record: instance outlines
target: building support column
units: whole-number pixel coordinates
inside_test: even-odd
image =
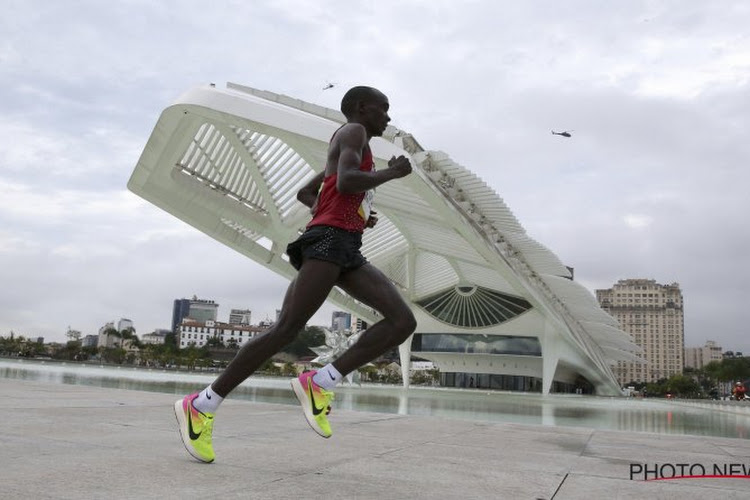
[[[399,354],[401,366],[403,387],[407,388],[409,387],[410,379],[410,364],[411,346],[413,334],[408,337],[408,339],[399,346]]]
[[[554,331],[548,322],[545,322],[545,330],[541,339],[542,355],[542,372],[543,376],[542,385],[542,394],[547,396],[550,392],[558,364],[559,358],[560,346]]]

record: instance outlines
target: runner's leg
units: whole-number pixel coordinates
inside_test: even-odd
[[[224,398],[238,385],[251,375],[259,366],[276,353],[284,346],[292,341],[305,326],[307,322],[323,303],[340,275],[340,267],[334,263],[313,259],[306,259],[303,264],[296,278],[290,285],[286,293],[279,319],[269,330],[246,343],[227,367],[211,385],[214,391]]]
[[[381,321],[369,327],[354,344],[332,364],[344,376],[403,342],[412,334],[416,327],[416,321],[409,307],[391,281],[373,265],[368,263],[357,269],[342,274],[336,284],[354,298],[377,310],[384,317]]]

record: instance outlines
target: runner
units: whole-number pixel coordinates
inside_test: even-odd
[[[198,393],[186,396],[174,404],[183,444],[191,455],[202,462],[212,462],[215,457],[212,442],[214,415],[224,398],[268,359],[293,340],[324,302],[333,287],[337,286],[356,299],[378,311],[384,318],[366,330],[355,344],[333,362],[316,371],[307,372],[292,380],[291,384],[309,424],[319,435],[328,438],[333,434],[327,417],[334,396],[332,390],[346,375],[405,341],[416,329],[416,321],[409,307],[391,281],[364,258],[360,251],[364,229],[375,225],[377,221],[372,205],[374,190],[379,185],[411,174],[410,160],[403,156],[390,158],[387,169],[376,171],[369,145],[371,137],[381,136],[390,120],[388,97],[373,87],[358,86],[348,90],[341,101],[341,110],[348,121],[334,133],[329,144],[326,168],[298,192],[298,200],[311,208],[313,217],[304,234],[286,247],[290,262],[298,271],[297,277],[291,282],[284,298],[279,319],[268,331],[246,343],[229,365],[212,384]]]

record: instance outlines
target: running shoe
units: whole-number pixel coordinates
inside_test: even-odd
[[[331,428],[327,416],[331,412],[330,403],[334,398],[334,393],[326,390],[314,383],[313,377],[317,371],[310,371],[302,374],[297,378],[291,380],[291,385],[302,407],[306,419],[311,428],[321,436],[328,439],[332,434]]]
[[[174,407],[175,414],[178,422],[180,434],[184,445],[189,454],[200,461],[207,463],[213,462],[215,458],[214,451],[212,445],[212,433],[214,421],[214,414],[203,413],[194,408],[192,402],[198,395],[198,393],[190,395],[186,396],[182,399],[175,402]]]

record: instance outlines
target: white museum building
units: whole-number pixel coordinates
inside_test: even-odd
[[[364,233],[362,253],[391,279],[411,305],[418,322],[416,333],[399,348],[406,386],[411,356],[432,361],[440,371],[442,385],[550,392],[582,390],[602,395],[622,395],[612,368],[620,361],[639,361],[639,349],[611,316],[601,309],[592,293],[573,279],[572,272],[553,252],[531,238],[495,191],[466,167],[458,165],[444,152],[424,149],[411,135],[390,125],[383,136],[370,142],[376,168],[385,168],[391,156],[407,155],[415,169],[412,175],[377,187],[374,203],[380,221]],[[128,189],[215,239],[290,280],[296,273],[284,253],[287,244],[298,236],[310,219],[309,210],[295,199],[298,190],[325,166],[328,140],[345,119],[340,112],[281,95],[230,83],[224,90],[210,85],[190,89],[162,112],[128,183]],[[335,288],[329,296],[329,302],[371,324],[379,320],[379,314]]]

